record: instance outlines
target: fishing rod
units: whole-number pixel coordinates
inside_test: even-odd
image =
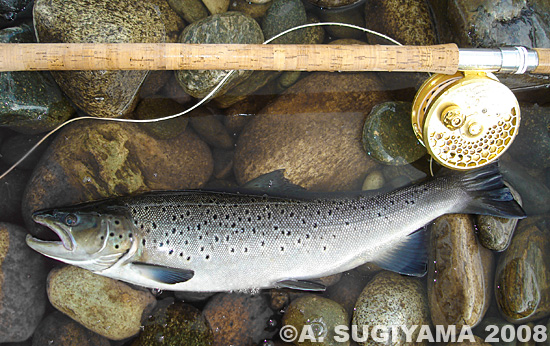
[[[495,161],[512,143],[518,132],[520,120],[520,109],[516,97],[507,87],[500,83],[493,73],[522,73],[550,74],[550,49],[540,48],[529,49],[524,47],[478,48],[459,49],[454,43],[429,46],[377,45],[290,45],[261,44],[194,44],[172,43],[16,43],[0,44],[0,71],[135,70],[241,70],[360,71],[421,72],[435,73],[420,88],[414,99],[411,120],[414,133],[433,158],[442,165],[451,169],[466,170],[480,167]],[[106,119],[133,122],[139,120],[117,119]],[[332,23],[315,23],[320,26]]]

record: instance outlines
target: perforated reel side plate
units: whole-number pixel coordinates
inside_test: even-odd
[[[492,75],[481,73],[458,74],[453,76],[433,77],[424,84],[422,88],[429,88],[418,92],[413,107],[413,129],[432,157],[443,166],[453,169],[462,170],[474,169],[493,162],[510,146],[518,131],[520,120],[520,109],[515,95]],[[459,126],[450,126],[442,121],[444,113],[451,108],[458,109],[462,116]]]

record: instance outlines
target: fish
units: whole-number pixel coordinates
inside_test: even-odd
[[[61,239],[54,241],[41,240],[29,234],[26,239],[28,246],[45,256],[92,271],[97,274],[145,287],[163,290],[204,292],[247,291],[278,287],[322,292],[325,288],[318,278],[346,271],[368,262],[373,262],[385,269],[408,275],[422,276],[426,273],[428,224],[441,215],[452,213],[484,214],[510,218],[525,218],[525,213],[504,184],[497,167],[493,165],[464,173],[441,174],[430,180],[393,191],[373,194],[365,192],[311,193],[290,184],[284,177],[284,172],[276,171],[261,177],[252,186],[271,188],[267,193],[253,189],[235,192],[194,190],[174,191],[161,191],[103,200],[72,206],[36,211],[32,216],[34,221],[51,229]]]

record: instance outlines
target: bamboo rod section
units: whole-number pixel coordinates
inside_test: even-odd
[[[165,44],[131,43],[105,44],[75,43],[29,43],[27,44],[0,44],[0,71],[73,70],[191,70],[202,69],[241,70],[292,70],[315,71],[390,71],[427,72],[453,74],[457,71],[459,50],[455,44],[428,46],[334,45],[274,45],[212,44],[187,44],[169,43]]]

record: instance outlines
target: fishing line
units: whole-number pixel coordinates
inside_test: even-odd
[[[87,116],[77,117],[66,121],[56,127],[45,135],[15,163],[3,173],[0,176],[0,180],[2,179],[17,167],[47,139],[62,128],[74,122],[82,120],[91,120],[106,121],[126,123],[153,123],[173,119],[184,115],[194,110],[204,104],[214,96],[233,74],[236,70],[230,70],[212,90],[202,99],[199,102],[182,112],[159,118],[153,119],[131,119],[109,118],[102,118]],[[363,31],[370,34],[383,38],[397,45],[402,46],[402,44],[390,37],[376,31],[350,24],[333,22],[323,22],[319,23],[311,23],[302,25],[288,29],[263,42],[262,44],[267,44],[291,32],[306,28],[320,26],[335,26],[346,27]]]

